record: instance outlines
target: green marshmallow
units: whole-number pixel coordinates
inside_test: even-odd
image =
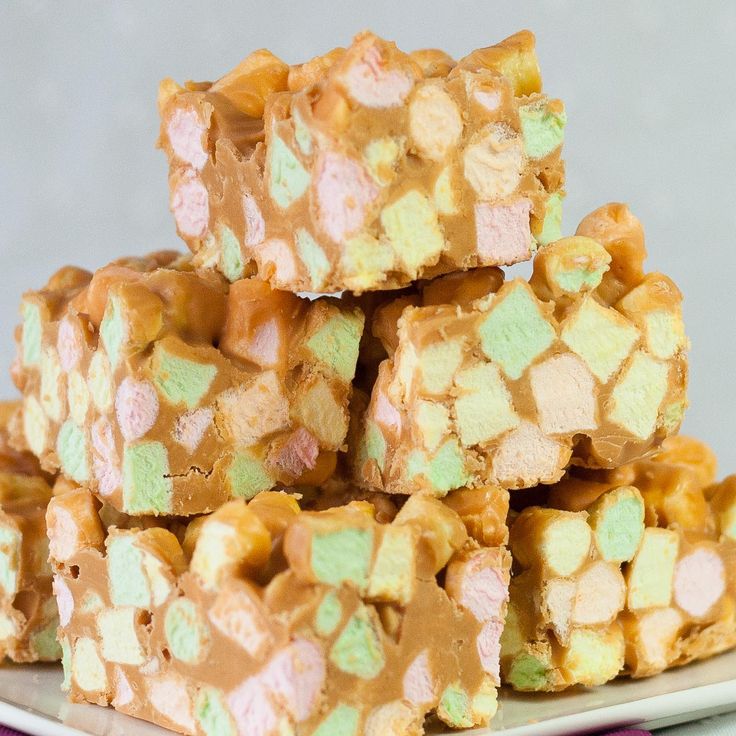
[[[262,460],[249,451],[243,450],[235,454],[228,470],[227,475],[232,495],[249,500],[259,493],[268,490],[274,486],[275,481],[267,471]]]
[[[61,649],[61,657],[63,672],[63,681],[61,685],[62,691],[67,692],[71,689],[72,665],[72,656],[71,647],[68,638],[65,636],[61,636],[59,641]]]
[[[584,360],[592,372],[602,383],[606,383],[628,355],[639,336],[638,330],[617,313],[601,305],[590,296],[583,301],[578,311],[566,319],[562,327],[561,338],[566,345]]]
[[[223,224],[218,227],[218,241],[220,246],[221,260],[221,269],[228,281],[233,282],[243,277],[244,273],[244,265],[240,245],[235,235],[231,229]]]
[[[339,586],[346,582],[350,582],[362,591],[367,583],[373,548],[373,529],[346,528],[339,531],[313,534],[311,542],[311,567],[315,576],[319,581],[332,586]]]
[[[358,732],[360,714],[357,709],[343,704],[338,704],[313,732],[313,736],[356,736]]]
[[[506,681],[516,689],[524,691],[537,691],[542,690],[546,687],[547,683],[548,668],[546,663],[534,656],[529,654],[522,654],[514,658],[512,665],[506,677]]]
[[[379,547],[370,577],[368,588],[368,597],[393,601],[403,604],[407,604],[412,594],[415,575],[415,540],[410,527],[401,527],[385,526],[383,533],[383,538]]]
[[[310,175],[293,152],[279,136],[273,135],[268,149],[270,174],[269,185],[271,197],[283,210],[287,208],[304,194],[310,184]]]
[[[300,228],[296,234],[296,239],[297,251],[309,274],[311,288],[316,291],[321,290],[331,269],[329,261],[323,250],[307,230]]]
[[[476,365],[465,370],[457,376],[456,384],[464,393],[455,400],[455,414],[461,441],[465,447],[487,442],[502,433],[519,425],[519,418],[513,408],[510,394],[496,366],[490,363]]]
[[[673,433],[681,423],[684,415],[685,410],[687,405],[685,401],[676,401],[665,406],[662,413],[662,425],[668,433]]]
[[[364,320],[361,313],[341,312],[329,318],[307,341],[307,346],[317,359],[327,366],[346,382],[350,382],[354,378]]]
[[[100,337],[114,369],[120,360],[122,347],[127,333],[125,321],[120,301],[117,297],[113,296],[109,300],[100,327]]]
[[[374,460],[382,473],[384,469],[387,449],[387,444],[384,436],[381,430],[376,423],[369,419],[366,422],[364,434],[362,438],[359,453],[361,462],[368,460]]]
[[[84,431],[69,418],[62,426],[59,431],[56,448],[61,467],[65,474],[77,483],[86,483],[90,477],[87,448],[87,442]]]
[[[445,246],[445,240],[439,225],[437,212],[429,199],[416,190],[411,190],[394,202],[384,208],[381,214],[381,224],[390,243],[410,274],[415,276],[420,268],[425,265],[435,263]]]
[[[155,346],[153,362],[154,382],[171,404],[183,404],[189,409],[196,408],[209,390],[217,373],[216,365],[194,361],[169,353],[160,342]]]
[[[317,610],[315,620],[315,625],[318,633],[323,636],[328,636],[332,634],[341,622],[343,613],[342,606],[335,591],[330,591],[324,597]]]
[[[474,726],[471,710],[471,703],[467,692],[458,684],[451,684],[444,691],[441,697],[439,707],[443,717],[452,727],[459,728],[468,728]]]
[[[607,267],[589,270],[582,268],[576,269],[569,271],[561,271],[555,274],[555,278],[561,289],[568,293],[579,293],[585,287],[587,291],[596,288],[600,283]]]
[[[550,346],[556,337],[555,329],[541,314],[536,300],[526,287],[517,282],[511,286],[511,290],[500,300],[496,297],[494,306],[479,328],[482,349],[486,356],[500,365],[506,374],[513,380],[518,379],[533,360]]]
[[[296,110],[292,110],[292,118],[294,125],[294,138],[302,153],[307,156],[311,155],[313,147],[312,137],[301,116]]]
[[[663,359],[671,358],[686,339],[684,335],[681,319],[677,314],[666,310],[657,310],[645,315],[647,337],[649,347],[654,356]]]
[[[217,688],[211,687],[206,687],[199,692],[195,706],[196,717],[206,736],[236,736],[237,732],[231,716],[226,704],[223,692]]]
[[[553,112],[545,101],[519,107],[519,112],[525,151],[530,158],[540,159],[550,154],[562,144],[564,137],[564,130],[566,122],[566,114],[564,109],[559,112]]]
[[[561,226],[562,220],[562,209],[563,195],[557,192],[550,195],[547,200],[545,211],[545,215],[541,231],[536,238],[538,245],[543,246],[560,239],[562,236]]]
[[[107,553],[108,580],[110,599],[113,605],[117,607],[123,607],[130,606],[140,608],[148,608],[151,604],[151,597],[148,582],[143,569],[143,555],[141,549],[134,544],[134,538],[132,534],[122,534],[109,538]]]
[[[57,616],[42,629],[33,633],[30,638],[30,645],[32,650],[39,659],[46,661],[52,661],[57,660],[63,656],[63,651],[57,639],[57,631],[59,623]]]
[[[385,660],[380,638],[365,608],[361,607],[349,620],[332,647],[330,654],[330,660],[343,672],[365,679],[373,679],[381,672],[385,664]]]
[[[190,664],[195,664],[203,660],[210,638],[209,629],[193,602],[185,598],[177,598],[169,607],[165,614],[164,627],[167,640],[172,655],[183,662]]]
[[[170,474],[167,449],[161,442],[145,442],[125,446],[123,458],[123,494],[126,513],[137,514],[151,513],[156,514],[170,513],[172,506],[173,484]]]
[[[24,300],[22,304],[21,311],[23,321],[22,342],[22,360],[24,366],[35,366],[39,365],[41,357],[42,329],[42,323],[39,305]]]
[[[0,586],[3,588],[5,595],[11,598],[14,597],[17,591],[18,575],[18,566],[20,562],[21,535],[19,531],[3,526],[0,529]]]
[[[464,352],[462,343],[457,340],[445,340],[433,344],[422,350],[419,365],[424,387],[430,394],[444,394],[450,387],[454,374],[462,362]]]
[[[667,392],[669,368],[666,364],[658,362],[643,352],[636,352],[622,379],[615,386],[611,396],[611,409],[608,415],[612,421],[626,429],[639,439],[647,439],[655,430],[660,406]]]
[[[630,487],[623,487],[611,491],[600,497],[588,510],[589,515],[588,522],[593,530],[597,547],[604,560],[619,563],[628,562],[634,557],[643,536],[645,511],[643,499],[637,491]]]
[[[458,444],[455,440],[447,440],[429,461],[424,453],[415,449],[409,456],[407,464],[407,474],[410,479],[422,473],[438,492],[438,494],[443,496],[449,491],[466,485],[471,478],[466,471],[463,453]]]

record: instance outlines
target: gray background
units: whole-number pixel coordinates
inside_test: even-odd
[[[346,0],[202,2],[0,2],[0,267],[5,285],[0,291],[0,393],[10,396],[12,387],[5,368],[12,358],[11,338],[21,292],[40,286],[57,267],[70,262],[92,268],[120,255],[179,245],[168,209],[164,155],[153,147],[157,132],[156,90],[159,79],[169,75],[179,80],[217,78],[253,49],[264,46],[293,63],[348,42],[353,33],[368,26],[406,49],[440,45],[456,57],[527,27],[536,32],[546,91],[565,100],[569,116],[566,150],[569,194],[565,212],[565,228],[571,232],[584,214],[609,200],[626,200],[645,224],[650,254],[649,267],[669,273],[684,290],[687,323],[692,342],[691,406],[684,429],[711,442],[720,454],[722,471],[736,471],[736,455],[731,428],[736,416],[736,387],[733,383],[736,243],[736,87],[732,46],[736,31],[736,2],[632,1],[609,2],[450,0]]]

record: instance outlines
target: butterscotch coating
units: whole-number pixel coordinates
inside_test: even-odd
[[[558,238],[565,169],[560,157],[566,119],[563,103],[543,95],[532,33],[525,30],[496,45],[473,53],[457,62],[439,50],[428,49],[408,54],[369,32],[358,34],[351,45],[290,68],[267,51],[256,51],[216,83],[162,83],[159,99],[161,122],[159,143],[169,161],[170,204],[179,233],[202,266],[219,268],[231,282],[254,273],[281,290],[323,292],[384,290],[405,286],[414,280],[487,265],[510,264],[529,259],[537,247]]]
[[[435,498],[410,498],[392,522],[378,522],[373,504],[363,500],[323,511],[303,512],[287,493],[263,492],[248,503],[241,499],[230,501],[211,514],[192,521],[179,537],[163,527],[105,529],[102,546],[91,532],[102,524],[94,498],[84,489],[77,500],[57,496],[49,508],[49,528],[61,624],[58,635],[64,652],[65,688],[71,699],[105,705],[180,732],[200,736],[267,736],[278,733],[329,736],[353,732],[373,736],[420,736],[426,715],[433,712],[450,727],[485,725],[495,713],[501,629],[506,606],[510,558],[502,547],[484,548],[468,537],[461,518]],[[57,522],[59,510],[78,509],[73,524]],[[53,557],[54,549],[75,550],[63,560]]]
[[[62,654],[55,637],[58,617],[51,587],[51,569],[47,561],[48,553],[45,518],[46,506],[52,495],[48,480],[31,454],[15,452],[8,444],[7,425],[19,407],[18,402],[0,402],[0,661],[6,657],[17,662],[56,661]]]
[[[699,441],[685,437],[668,438],[659,454],[613,471],[582,472],[550,488],[547,507],[529,506],[512,522],[509,541],[516,571],[511,583],[509,613],[502,641],[502,670],[504,681],[519,690],[558,690],[576,685],[597,686],[621,674],[643,677],[736,647],[736,529],[730,524],[736,507],[732,476],[718,485],[710,486],[716,471],[712,450]],[[627,478],[632,485],[620,485],[613,476]]]
[[[640,273],[621,290],[618,250],[610,252],[603,246],[627,222],[622,249],[644,248],[640,225],[624,205],[610,204],[589,215],[580,227],[595,229],[602,243],[585,236],[566,237],[539,250],[530,282],[518,279],[502,284],[496,268],[469,272],[465,289],[462,275],[452,274],[374,310],[372,334],[382,342],[387,358],[379,366],[368,406],[351,449],[356,481],[363,487],[394,493],[428,493],[440,497],[457,488],[496,485],[507,488],[523,488],[559,480],[568,464],[613,468],[650,453],[679,428],[686,402],[687,364],[685,354],[688,344],[682,324],[680,291],[665,275]],[[616,273],[616,303],[604,301],[613,293],[609,271]]]
[[[43,289],[23,295],[23,324],[17,329],[18,353],[13,375],[25,398],[14,441],[36,453],[46,471],[60,471],[75,484],[84,484],[106,502],[127,515],[188,515],[210,511],[231,497],[249,497],[279,485],[319,484],[332,474],[348,429],[348,408],[363,323],[361,310],[327,297],[313,301],[273,289],[257,278],[230,285],[215,271],[194,272],[189,259],[164,252],[144,258],[120,260],[94,273],[67,269],[54,276]]]

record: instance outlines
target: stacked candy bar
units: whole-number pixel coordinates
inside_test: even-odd
[[[118,260],[92,274],[69,266],[23,298],[13,377],[23,399],[10,424],[13,447],[36,455],[8,455],[0,437],[0,573],[2,646],[16,659],[63,657],[64,688],[73,700],[100,704],[193,736],[421,736],[427,716],[455,728],[487,725],[495,713],[502,676],[517,690],[544,691],[601,684],[623,673],[641,677],[736,646],[736,475],[715,486],[715,460],[701,443],[676,437],[687,403],[687,348],[679,290],[666,275],[646,272],[643,227],[624,204],[607,204],[586,217],[572,237],[561,238],[563,104],[544,95],[532,35],[526,31],[456,61],[437,49],[408,53],[366,31],[349,45],[293,67],[260,49],[214,83],[161,83],[159,143],[169,160],[170,208],[190,255],[165,252]],[[508,279],[499,267],[534,258],[531,279]],[[58,475],[53,497],[41,470]],[[48,529],[51,568],[41,536]],[[51,590],[58,606],[58,642]]]
[[[20,441],[37,455],[46,470],[62,472],[126,514],[189,515],[213,510],[231,497],[249,497],[280,484],[318,483],[331,475],[348,428],[348,404],[363,324],[361,312],[328,297],[314,301],[274,290],[257,278],[230,285],[215,272],[194,273],[188,259],[161,252],[147,258],[119,260],[93,274],[71,267],[56,273],[42,290],[24,295],[15,380],[24,396]]]
[[[380,337],[389,356],[380,366],[357,442],[353,445],[356,479],[360,485],[392,493],[429,493],[440,497],[455,488],[494,484],[516,489],[559,480],[570,461],[594,467],[614,467],[650,452],[679,427],[685,405],[687,366],[684,354],[687,344],[681,317],[681,294],[671,280],[660,273],[643,273],[645,253],[641,225],[624,205],[607,205],[585,218],[574,237],[559,239],[538,251],[529,283],[519,279],[505,283],[496,269],[446,276],[430,284],[418,295],[405,295],[376,309],[371,330]]]
[[[232,281],[255,272],[278,288],[325,292],[389,289],[439,274],[486,265],[509,264],[528,259],[536,247],[558,236],[564,174],[560,154],[566,117],[562,102],[543,96],[532,34],[523,31],[493,47],[478,50],[457,62],[435,49],[408,54],[368,32],[357,36],[352,45],[292,68],[265,50],[255,52],[215,83],[162,83],[159,101],[162,121],[160,143],[169,160],[172,209],[179,233],[203,265],[219,268]]]
[[[62,655],[56,639],[58,620],[56,604],[52,594],[51,568],[48,563],[48,545],[45,520],[46,507],[53,492],[33,455],[13,451],[8,444],[7,426],[18,407],[16,403],[0,403],[0,659],[7,657],[17,662],[56,661]]]
[[[510,608],[503,637],[502,665],[504,680],[518,691],[554,691],[575,685],[600,685],[624,672],[638,678],[736,647],[736,475],[715,486],[715,459],[707,447],[695,440],[679,437],[667,440],[661,454],[614,470],[572,474],[550,490],[547,505],[526,507],[513,522],[509,539],[515,567],[510,593]]]
[[[114,705],[117,709],[187,734],[261,736],[292,733],[334,736],[345,734],[422,734],[425,715],[431,711],[453,728],[486,724],[496,711],[500,641],[506,605],[510,557],[503,548],[508,495],[498,489],[486,492],[484,518],[495,515],[494,529],[485,524],[483,548],[469,536],[460,514],[434,498],[413,496],[398,510],[359,501],[333,509],[302,513],[293,497],[282,493],[264,492],[248,503],[239,498],[185,525],[105,529],[94,497],[83,488],[52,499],[47,515],[60,617],[66,688],[73,699]],[[457,504],[476,532],[468,502]]]

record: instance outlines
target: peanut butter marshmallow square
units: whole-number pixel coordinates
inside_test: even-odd
[[[48,544],[45,519],[47,505],[52,495],[49,476],[42,471],[36,459],[29,453],[16,452],[9,445],[8,425],[19,408],[18,402],[0,402],[0,659],[7,658],[17,662],[56,661],[61,658],[61,650],[56,640],[58,617],[55,601],[52,592],[52,572],[48,560]]]
[[[351,450],[355,480],[362,487],[400,494],[427,493],[441,497],[453,489],[494,484],[511,489],[558,481],[569,464],[611,469],[648,454],[679,428],[686,403],[688,341],[683,328],[680,291],[665,274],[644,272],[645,251],[641,224],[624,205],[610,204],[584,218],[575,236],[559,239],[537,252],[529,282],[519,278],[504,282],[503,274],[493,267],[444,276],[373,309],[366,371],[380,359],[379,342],[386,357],[378,365],[368,407],[359,421]]]
[[[398,288],[416,279],[481,266],[514,263],[529,259],[536,248],[558,238],[565,171],[560,156],[566,118],[563,102],[543,96],[533,34],[525,30],[495,45],[475,51],[456,62],[438,49],[407,53],[371,33],[360,33],[348,47],[291,67],[265,50],[256,51],[215,83],[162,83],[159,97],[161,128],[159,144],[169,159],[170,203],[178,231],[202,265],[217,267],[232,281],[256,272],[275,287],[293,291],[334,292],[348,289],[355,292]]]
[[[26,293],[21,306],[23,321],[17,331],[18,355],[13,372],[24,399],[15,439],[38,456],[43,467],[86,486],[121,512],[133,515],[189,515],[213,510],[231,497],[250,497],[277,486],[320,482],[331,476],[347,433],[349,401],[363,323],[361,311],[330,298],[311,300],[273,289],[260,279],[243,280],[231,285],[215,271],[194,272],[189,259],[168,252],[117,261],[93,274],[74,268],[61,269],[42,290]]]
[[[547,505],[526,507],[511,523],[510,541],[515,573],[510,586],[510,604],[502,641],[502,669],[504,681],[520,691],[553,691],[577,685],[597,686],[622,674],[643,677],[736,647],[736,536],[730,520],[736,508],[734,476],[715,484],[715,457],[708,447],[695,439],[679,436],[666,439],[660,454],[610,471],[571,471],[569,476],[549,489]]]
[[[64,654],[65,689],[74,701],[98,703],[192,736],[335,736],[346,734],[373,736],[420,736],[430,712],[453,728],[487,724],[496,711],[501,631],[506,610],[510,557],[505,548],[508,494],[497,487],[459,493],[445,502],[429,497],[408,497],[399,509],[399,499],[354,500],[337,507],[303,512],[292,494],[268,491],[250,500],[232,499],[210,514],[182,521],[129,519],[124,526],[105,526],[97,499],[83,488],[55,497],[48,509],[49,539],[60,619],[59,637]]]

